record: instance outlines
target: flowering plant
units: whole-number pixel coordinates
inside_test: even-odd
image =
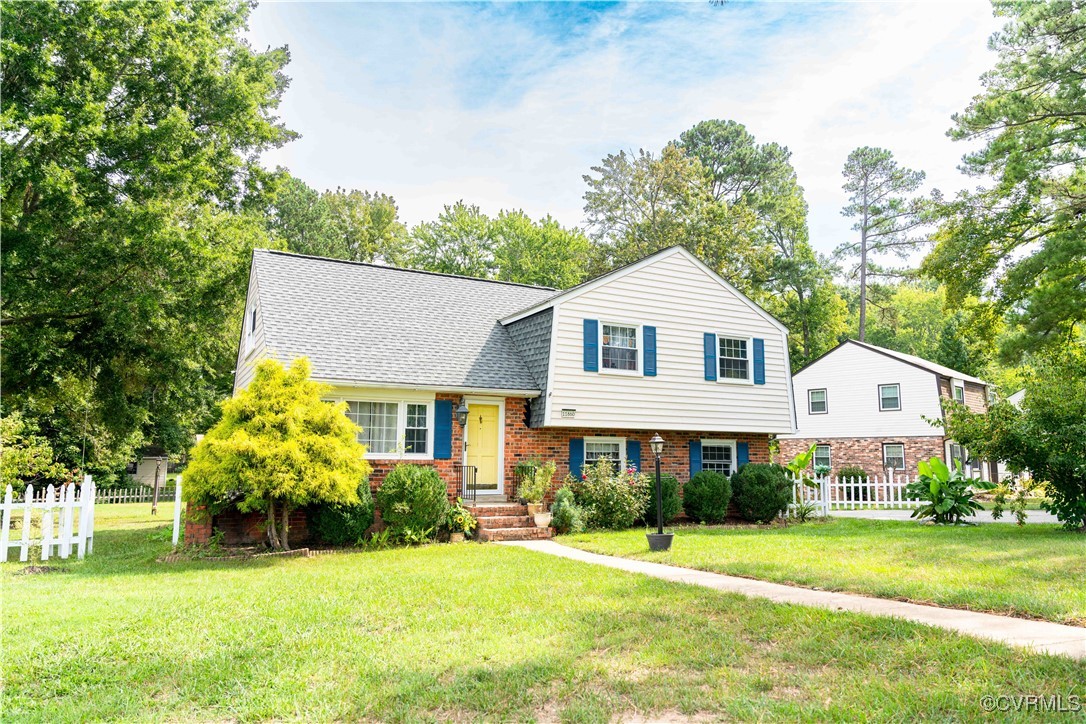
[[[618,529],[631,527],[643,515],[648,497],[648,478],[631,466],[616,470],[612,460],[602,458],[585,466],[580,480],[567,480],[573,491],[577,502],[585,510],[585,521],[588,527]]]

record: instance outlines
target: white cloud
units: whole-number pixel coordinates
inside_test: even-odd
[[[978,76],[994,62],[984,43],[996,25],[987,3],[922,3],[732,5],[625,6],[556,38],[551,17],[504,6],[379,6],[263,5],[254,13],[251,36],[257,46],[290,44],[292,85],[282,107],[283,118],[304,137],[267,157],[317,187],[349,186],[394,194],[408,223],[434,218],[444,204],[463,198],[495,214],[500,208],[523,208],[534,217],[550,213],[569,225],[582,223],[583,174],[606,153],[629,147],[658,148],[700,119],[729,118],[746,124],[759,140],[788,144],[811,207],[812,239],[819,250],[829,251],[850,232],[838,209],[844,204],[840,170],[849,151],[863,144],[891,148],[901,163],[927,171],[931,184],[950,192],[967,184],[955,168],[964,149],[944,136],[952,113],[962,109],[979,88]]]

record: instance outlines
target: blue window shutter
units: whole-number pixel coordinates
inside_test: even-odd
[[[582,474],[582,470],[584,462],[584,442],[583,438],[571,438],[569,443],[570,453],[570,458],[569,462],[570,474],[575,478],[580,478]]]
[[[434,459],[450,459],[452,455],[452,400],[436,400],[435,405],[435,426]]]
[[[749,463],[749,445],[745,442],[739,442],[737,445],[737,468]]]
[[[717,348],[716,335],[712,333],[704,333],[704,372],[705,380],[713,381],[717,380]]]
[[[641,472],[641,446],[640,441],[634,440],[626,440],[626,455],[627,465],[633,467]]]
[[[753,341],[753,362],[754,368],[753,372],[754,384],[761,385],[765,384],[764,340],[756,337]]]
[[[693,440],[689,442],[690,473],[691,477],[702,470],[702,449],[700,440]]]
[[[599,341],[599,325],[598,320],[586,319],[583,322],[583,371],[598,372],[598,365],[599,355],[598,349]]]
[[[644,376],[657,376],[657,343],[656,328],[653,326],[644,326],[642,331],[644,347]]]

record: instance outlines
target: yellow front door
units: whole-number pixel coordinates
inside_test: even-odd
[[[476,490],[501,492],[499,468],[499,448],[500,442],[499,405],[470,404],[469,410],[466,441],[466,464],[476,467]]]

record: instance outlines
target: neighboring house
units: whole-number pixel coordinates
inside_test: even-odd
[[[390,468],[403,461],[435,466],[454,494],[473,471],[476,491],[509,498],[515,493],[514,468],[530,460],[556,460],[559,480],[601,457],[648,470],[652,465],[648,439],[657,432],[666,439],[662,470],[684,480],[702,468],[731,472],[746,461],[769,461],[769,436],[795,431],[785,327],[685,250],[675,246],[566,291],[263,250],[254,252],[234,391],[248,385],[258,361],[269,357],[288,363],[304,355],[310,359],[313,378],[333,387],[328,399],[347,403],[347,415],[363,429],[359,437],[375,470],[370,483],[376,488]],[[465,424],[458,423],[457,410],[466,410]]]
[[[165,485],[167,473],[172,471],[167,452],[163,447],[152,446],[141,449],[136,460],[128,464],[127,471],[134,482],[150,487],[155,487],[156,478],[160,486]]]
[[[887,470],[916,474],[917,462],[938,456],[951,465],[959,458],[965,468],[987,480],[996,477],[995,466],[969,459],[968,452],[928,421],[943,419],[943,399],[954,399],[977,412],[986,412],[989,398],[988,385],[984,381],[921,358],[849,339],[793,375],[798,413],[796,434],[780,436],[781,459],[786,460],[816,444],[814,464],[829,466],[834,472],[845,466],[858,465],[872,475],[885,475]]]

